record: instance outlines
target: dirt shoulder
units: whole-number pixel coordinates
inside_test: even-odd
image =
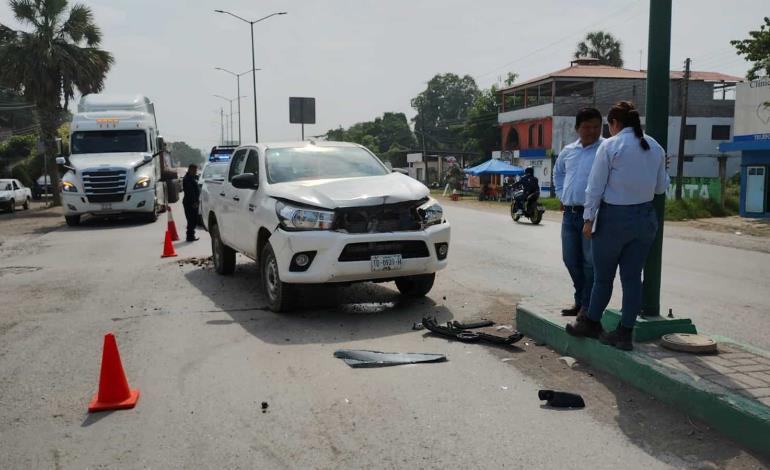
[[[770,220],[762,219],[749,219],[736,216],[729,217],[700,219],[674,222],[670,221],[665,223],[665,237],[695,241],[708,244],[752,251],[770,253]],[[447,206],[454,206],[497,213],[508,213],[510,209],[510,203],[485,201],[467,198],[459,201],[452,201],[449,197],[434,196]],[[544,219],[554,221],[562,220],[560,212],[545,210]]]

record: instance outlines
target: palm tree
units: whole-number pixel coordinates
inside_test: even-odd
[[[622,44],[609,33],[601,31],[597,31],[588,33],[584,41],[578,43],[574,58],[580,58],[587,57],[599,59],[599,64],[620,67],[623,67],[622,52]]]
[[[22,92],[27,101],[35,104],[40,128],[40,133],[46,149],[44,158],[49,158],[55,153],[55,139],[60,122],[76,89],[83,95],[98,92],[103,88],[105,77],[113,62],[113,56],[108,52],[98,49],[101,39],[101,30],[94,22],[91,9],[79,3],[68,8],[68,0],[10,0],[10,5],[16,19],[20,23],[30,27],[30,31],[16,31],[0,23],[0,83]],[[53,164],[48,164],[54,194],[54,204],[60,204],[58,168]]]

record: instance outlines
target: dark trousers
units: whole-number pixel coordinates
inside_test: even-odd
[[[189,241],[195,238],[195,229],[197,225],[198,217],[198,211],[197,204],[190,202],[183,202],[183,205],[187,222],[186,237]]]
[[[583,211],[565,209],[561,229],[561,234],[563,261],[571,277],[574,288],[574,306],[589,308],[594,277],[591,240],[585,238],[582,233],[583,225]]]
[[[592,239],[594,274],[594,282],[588,315],[591,320],[599,321],[611,298],[615,274],[619,267],[623,294],[621,324],[629,328],[633,327],[637,316],[641,313],[642,303],[642,271],[651,247],[657,234],[658,222],[652,202],[637,205],[623,206],[602,204],[597,216],[597,228]]]

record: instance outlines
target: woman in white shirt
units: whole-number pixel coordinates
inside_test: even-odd
[[[630,102],[622,101],[612,107],[607,116],[611,137],[599,146],[591,171],[586,191],[583,235],[592,239],[594,281],[588,313],[567,326],[567,332],[574,336],[599,338],[602,342],[624,350],[632,350],[632,335],[636,317],[641,313],[642,301],[641,275],[648,253],[657,235],[658,223],[652,201],[655,194],[665,193],[669,180],[665,167],[665,151],[654,139],[643,133],[638,110]],[[616,330],[603,333],[600,320],[611,298],[614,278],[619,267],[623,292],[621,321]]]

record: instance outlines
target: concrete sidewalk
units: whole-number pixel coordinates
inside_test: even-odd
[[[766,456],[770,456],[770,353],[722,337],[712,336],[718,343],[719,353],[712,355],[699,355],[672,351],[662,348],[656,340],[635,344],[634,351],[626,352],[601,344],[598,340],[570,337],[563,328],[570,319],[559,315],[559,306],[539,303],[522,305],[517,308],[517,327],[522,333],[551,347],[560,353],[574,357],[593,367],[607,372],[687,414],[702,420],[739,443]],[[611,313],[603,322],[605,329],[615,320]]]

